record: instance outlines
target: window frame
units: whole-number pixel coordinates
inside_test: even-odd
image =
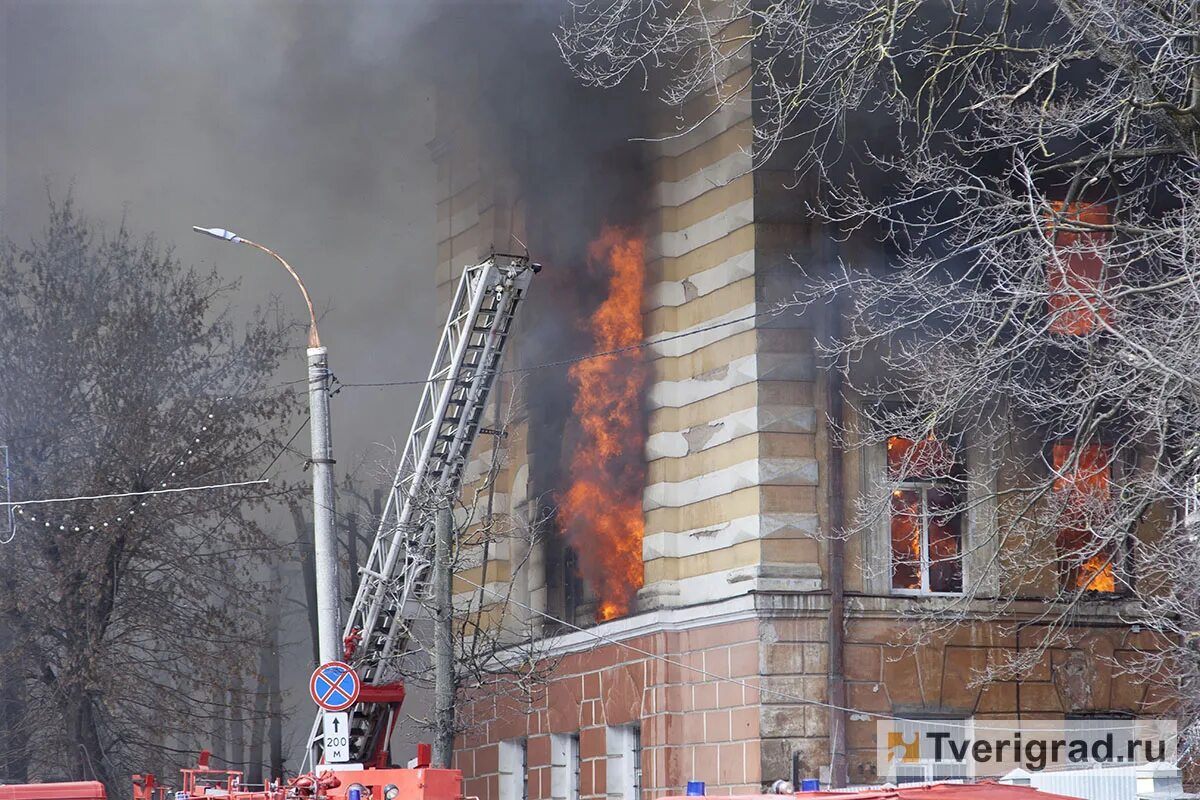
[[[888,507],[885,517],[886,537],[886,586],[889,594],[907,597],[961,597],[965,595],[968,577],[967,560],[965,555],[968,521],[966,487],[955,483],[954,476],[967,470],[965,440],[961,434],[939,432],[935,441],[949,453],[953,460],[948,474],[934,477],[893,477],[890,471],[890,448],[893,439],[903,439],[910,443],[905,447],[906,453],[921,445],[922,439],[915,439],[893,432],[883,437],[882,448],[883,453],[882,478],[889,490]],[[957,591],[936,591],[931,588],[930,574],[933,561],[930,556],[929,539],[930,518],[929,505],[929,492],[938,488],[957,496],[956,503],[966,505],[955,514],[958,530],[956,555],[959,566],[959,587]],[[895,587],[895,553],[891,528],[895,513],[892,502],[897,492],[917,492],[920,496],[921,511],[920,530],[921,535],[920,556],[920,588]]]
[[[498,789],[501,800],[529,800],[528,765],[528,741],[527,736],[501,740],[498,744],[498,762],[499,782]]]
[[[953,489],[953,483],[948,480],[906,480],[888,484],[894,487],[893,491],[919,492],[921,497],[921,537],[920,588],[904,588],[895,586],[893,553],[890,530],[890,525],[894,512],[889,504],[888,517],[889,530],[888,545],[888,581],[891,593],[904,596],[960,597],[964,595],[967,582],[967,567],[964,552],[966,513],[960,509],[955,515],[958,524],[957,553],[960,573],[959,580],[960,588],[956,591],[936,591],[930,588],[930,569],[933,562],[930,557],[929,540],[929,524],[930,518],[928,494],[931,489]]]
[[[993,599],[999,594],[999,575],[996,563],[998,544],[998,519],[996,498],[998,463],[992,448],[973,439],[971,428],[954,431],[958,467],[967,478],[964,501],[967,507],[961,517],[961,536],[960,543],[963,571],[963,592],[959,594],[929,595],[925,597]],[[863,450],[858,462],[859,491],[872,501],[870,508],[864,511],[870,523],[869,530],[864,530],[861,564],[863,589],[872,595],[910,602],[923,596],[918,593],[897,594],[892,588],[891,561],[890,512],[875,503],[889,503],[895,482],[888,478],[886,436],[878,432]]]
[[[580,800],[581,759],[579,753],[579,733],[551,733],[551,800]]]
[[[615,786],[620,786],[620,797],[624,800],[640,800],[642,792],[641,758],[642,754],[641,727],[639,720],[628,724],[605,726],[606,752],[606,782],[608,797],[613,798]]]

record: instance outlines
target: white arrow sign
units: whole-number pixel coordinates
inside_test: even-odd
[[[333,712],[325,711],[324,716],[323,732],[324,738],[324,762],[329,763],[347,763],[350,759],[349,735],[350,731],[349,712]]]

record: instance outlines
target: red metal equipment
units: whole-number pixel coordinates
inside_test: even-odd
[[[68,782],[37,784],[0,785],[0,800],[106,800],[106,792],[103,784],[96,781],[82,781],[80,782]]]
[[[459,800],[462,796],[462,775],[459,770],[437,769],[429,767],[429,745],[419,745],[416,768],[365,768],[360,765],[346,765],[296,777],[285,784],[277,781],[260,788],[244,786],[242,771],[209,767],[209,751],[202,751],[196,767],[183,769],[181,788],[175,791],[159,784],[153,775],[133,775],[133,800],[342,800],[352,800],[352,790],[358,789],[359,800]],[[49,784],[15,787],[0,787],[0,800],[106,800],[103,786],[98,783]],[[6,796],[5,789],[25,791]],[[84,792],[75,787],[91,787],[92,793]]]

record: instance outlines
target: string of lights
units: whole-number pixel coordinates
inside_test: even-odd
[[[215,398],[214,404],[202,419],[198,429],[189,438],[187,443],[171,461],[170,470],[157,488],[119,492],[12,501],[10,496],[0,503],[0,508],[7,508],[14,518],[11,534],[3,543],[8,544],[16,534],[16,518],[51,529],[76,532],[102,530],[136,515],[137,510],[147,506],[148,499],[158,495],[186,493],[266,483],[261,475],[259,480],[172,487],[168,485],[197,451],[201,450],[205,439],[210,435],[218,404],[233,399],[233,394]],[[53,505],[76,502],[85,502],[125,498],[136,498],[125,510],[103,521],[89,520],[85,521],[72,519],[70,515],[48,520],[48,512],[41,514],[26,510],[25,506]]]
[[[265,479],[250,480],[202,485],[139,490],[117,493],[49,498],[6,502],[0,502],[0,506],[15,506],[19,507],[28,505],[51,504],[112,499],[130,497],[141,497],[165,494],[180,493],[238,487],[243,486],[270,483]]]

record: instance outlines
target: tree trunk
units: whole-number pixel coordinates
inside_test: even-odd
[[[317,598],[315,568],[315,556],[311,526],[309,525],[299,504],[293,500],[288,502],[297,535],[297,540],[301,553],[302,579],[304,586],[312,652],[312,662],[314,666],[319,665],[319,630],[317,612]]]
[[[228,747],[229,739],[229,729],[228,710],[224,707],[226,703],[226,690],[222,687],[213,689],[212,700],[215,709],[212,736],[209,748],[217,763],[222,764],[227,763],[229,759]]]
[[[243,699],[243,693],[236,687],[230,689],[229,694],[230,740],[229,745],[229,762],[235,769],[246,763],[244,716],[242,705]]]
[[[268,689],[266,676],[272,656],[269,642],[264,641],[260,646],[258,675],[255,683],[253,713],[250,730],[250,740],[248,748],[248,763],[246,767],[246,782],[257,787],[263,783],[263,770],[264,738],[266,731],[266,719],[268,700]]]
[[[269,721],[268,731],[269,747],[269,778],[273,780],[284,778],[283,751],[283,735],[281,674],[280,629],[282,616],[281,601],[276,594],[268,619],[267,650],[269,657],[266,662],[266,680],[269,705],[268,709]],[[272,566],[272,575],[276,585],[283,586],[278,566]]]
[[[435,527],[435,554],[433,579],[435,590],[435,623],[434,646],[435,672],[435,739],[433,747],[434,767],[450,768],[453,749],[455,714],[454,702],[456,691],[454,670],[453,623],[451,569],[451,547],[452,525],[450,508],[442,508],[437,511]]]
[[[22,691],[14,677],[15,670],[6,665],[0,656],[0,771],[0,779],[18,783],[28,782],[28,758],[17,727],[23,715]],[[0,654],[11,654],[15,647],[16,636],[8,623],[0,621]]]
[[[74,777],[79,780],[96,780],[106,784],[110,792],[114,789],[109,778],[95,725],[91,700],[83,690],[79,690],[68,707],[72,709],[71,732],[68,743],[75,751],[66,757],[75,763]]]

